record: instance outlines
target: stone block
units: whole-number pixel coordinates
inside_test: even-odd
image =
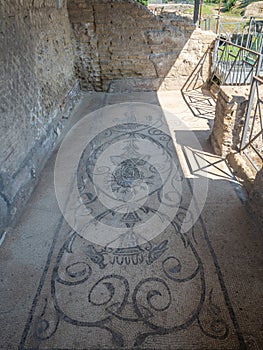
[[[87,3],[92,11],[94,23],[94,34],[92,35],[84,30],[80,31],[74,29],[78,49],[87,59],[89,72],[92,77],[94,71],[99,71],[102,77],[102,86],[108,86],[109,76],[118,81],[133,76],[136,80],[137,76],[154,77],[158,76],[164,79],[168,73],[170,78],[169,85],[172,89],[172,82],[185,82],[185,76],[191,72],[196,64],[215,38],[214,34],[196,29],[191,19],[178,16],[169,18],[162,18],[154,16],[150,11],[136,2],[123,0],[113,2],[109,0],[92,0]],[[94,51],[98,51],[96,58],[92,50],[88,49],[87,44],[91,41],[91,37],[96,38],[94,42]],[[75,12],[77,0],[74,0],[73,12],[75,17]],[[123,64],[119,61],[126,62],[132,60],[131,64]],[[71,1],[68,6],[71,14]],[[181,53],[181,60],[176,60]],[[100,65],[99,70],[94,65]],[[150,86],[145,84],[146,90]],[[172,73],[168,72],[174,67]],[[93,79],[88,79],[91,84]],[[86,73],[83,78],[87,79]],[[189,59],[183,57],[188,55]],[[107,80],[104,84],[103,78]],[[82,63],[77,60],[78,64]]]
[[[247,86],[221,86],[218,95],[215,114],[215,119],[210,139],[215,152],[219,155],[225,156],[231,152],[231,150],[237,150],[241,139],[241,133],[244,121],[246,104],[247,104],[249,89]]]

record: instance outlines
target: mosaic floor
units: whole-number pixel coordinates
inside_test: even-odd
[[[138,101],[134,98],[127,102],[127,96],[112,94],[99,110],[89,96],[84,97],[76,113],[79,120],[73,127],[43,173],[44,177],[33,197],[24,220],[38,227],[35,214],[41,217],[41,232],[32,244],[43,246],[43,257],[40,253],[40,265],[29,290],[25,287],[20,300],[29,294],[27,313],[23,311],[24,323],[19,324],[18,342],[11,343],[11,327],[6,326],[3,349],[75,349],[82,350],[105,349],[261,349],[263,345],[261,320],[262,312],[262,261],[260,255],[262,240],[258,241],[260,234],[245,211],[242,201],[242,192],[223,160],[204,150],[205,138],[192,130],[209,132],[205,119],[197,124],[182,101],[177,105],[173,101],[174,95],[167,99],[149,94],[151,104]],[[7,241],[1,249],[8,249],[3,258],[11,268],[10,252],[18,250]],[[41,250],[38,246],[29,257],[31,269]],[[254,286],[247,286],[248,280],[243,272],[254,274]],[[16,232],[26,232],[23,219]],[[243,293],[252,300],[248,311]],[[236,212],[236,218],[231,220],[230,211]],[[238,234],[247,239],[240,244]],[[255,284],[258,289],[248,296],[247,292],[254,290]],[[182,112],[183,118],[178,117],[175,111]],[[24,288],[20,281],[15,288]],[[32,241],[25,236],[27,246]],[[247,248],[247,252],[241,248],[243,243]],[[242,307],[247,311],[242,315]],[[52,185],[53,173],[55,181]]]

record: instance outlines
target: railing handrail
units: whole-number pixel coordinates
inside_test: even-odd
[[[260,136],[263,137],[263,118],[262,120],[261,106],[263,102],[259,96],[257,89],[259,84],[263,84],[263,79],[258,76],[254,76],[252,81],[246,113],[245,117],[245,121],[242,132],[240,143],[239,152],[242,152],[247,158],[255,169],[258,171],[259,169],[255,161],[252,157],[251,150],[249,153],[249,147],[251,148],[253,153],[257,155],[257,157],[263,161],[263,152],[259,149],[253,144],[255,140],[257,140]],[[256,130],[256,134],[252,134],[255,123],[256,118],[260,118],[259,122],[260,124],[260,128]],[[253,106],[255,106],[255,94],[257,90],[256,103],[256,108],[253,116],[252,114]],[[256,113],[258,107],[260,110],[257,115]],[[262,139],[262,147],[263,145],[263,138]]]
[[[255,81],[256,80],[261,84],[263,84],[263,78],[262,78],[258,76],[254,76]]]
[[[260,56],[260,53],[256,51],[250,49],[237,44],[235,44],[232,42],[228,40],[224,39],[219,36],[218,36],[216,40],[220,40],[218,41],[223,42],[235,47],[236,47],[245,51],[247,51],[253,54]]]
[[[262,59],[263,55],[257,51],[250,49],[228,40],[219,36],[218,36],[214,47],[214,51],[212,67],[212,76],[211,80],[215,82],[218,81],[222,84],[227,85],[247,85],[251,84],[253,76],[259,76],[262,69]]]
[[[225,21],[218,15],[209,15],[202,19],[202,27],[204,26],[205,30],[212,30],[220,36],[222,35],[226,36],[227,40],[231,41],[233,43],[239,43],[243,47],[249,48],[258,52],[261,52],[263,49],[263,17],[252,17],[248,18],[244,17],[238,21]],[[253,44],[254,48],[250,46]],[[219,33],[217,32],[219,28]],[[256,42],[253,40],[256,39]]]

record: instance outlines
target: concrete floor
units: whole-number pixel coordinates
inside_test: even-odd
[[[80,350],[107,349],[263,349],[262,250],[262,228],[257,227],[249,216],[244,205],[244,193],[223,159],[213,155],[208,139],[213,117],[213,102],[197,93],[191,100],[193,114],[182,98],[180,91],[175,92],[114,94],[94,93],[84,94],[74,112],[68,134],[60,147],[48,161],[40,181],[19,222],[8,235],[0,248],[1,270],[0,349],[76,349]]]

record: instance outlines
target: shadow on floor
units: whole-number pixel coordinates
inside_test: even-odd
[[[156,105],[158,97],[153,93],[139,94],[85,94],[76,111],[76,123],[71,132],[71,139],[64,144],[65,156],[59,176],[61,188],[53,184],[55,162],[49,163],[23,217],[14,231],[12,241],[8,236],[4,248],[3,289],[0,299],[5,301],[1,323],[6,339],[2,349],[12,348],[14,341],[13,331],[14,315],[5,311],[18,309],[19,305],[27,305],[28,310],[20,310],[20,317],[16,324],[17,334],[21,336],[19,349],[83,349],[112,349],[151,349],[166,350],[178,345],[178,349],[245,349],[248,338],[256,339],[259,333],[258,328],[252,330],[259,318],[257,312],[260,289],[253,290],[257,281],[251,275],[259,256],[259,250],[252,238],[257,236],[252,225],[231,184],[233,179],[221,160],[203,151],[196,141],[206,135],[203,131],[175,130],[175,135],[171,135],[162,109]],[[70,201],[71,188],[67,188],[68,197],[63,213],[73,213],[81,226],[69,225],[57,208],[54,191],[63,195],[64,185],[71,182],[66,173],[75,162],[77,166],[72,178],[76,179],[78,199],[77,205]],[[175,107],[185,109],[184,100],[174,100]],[[253,300],[243,300],[246,294],[255,296]],[[198,198],[202,200],[203,212],[201,216]],[[105,244],[98,244],[98,237],[104,237]],[[89,125],[82,124],[85,114]],[[144,101],[153,103],[145,109]]]

